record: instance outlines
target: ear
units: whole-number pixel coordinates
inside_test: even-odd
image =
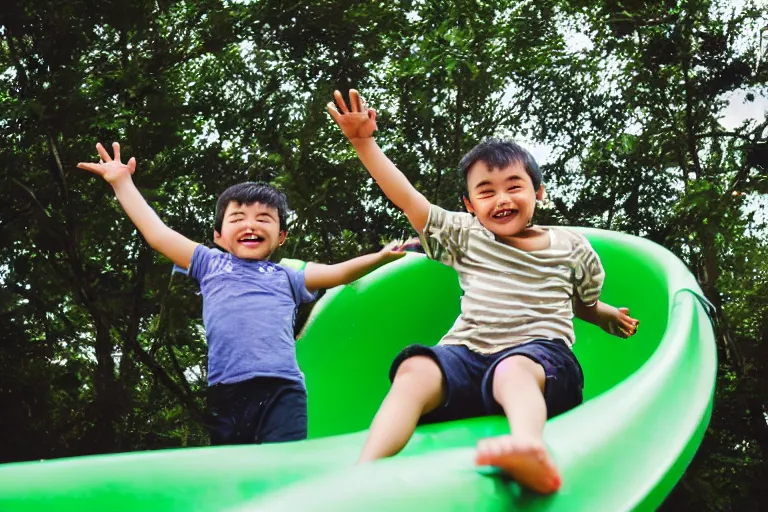
[[[545,190],[544,185],[540,185],[537,191],[536,192],[536,200],[540,201],[544,201],[545,197],[546,199],[546,194]]]
[[[282,246],[287,236],[287,231],[281,231],[279,232],[278,243],[279,241],[279,246]]]
[[[464,202],[465,207],[469,213],[474,214],[475,212],[473,207],[468,197],[467,196],[463,196],[462,198]]]
[[[222,237],[220,233],[214,229],[214,243],[220,247],[221,247],[226,250],[228,249],[222,245]]]

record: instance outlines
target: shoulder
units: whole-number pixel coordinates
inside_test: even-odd
[[[475,216],[469,213],[448,210],[430,203],[430,207],[427,222],[427,227],[442,227],[469,228],[479,224]]]
[[[214,272],[226,265],[233,258],[230,254],[215,248],[207,247],[203,245],[198,245],[195,249],[190,265],[190,270],[193,277],[200,278],[209,273]],[[230,268],[233,265],[229,263]]]
[[[573,250],[579,251],[588,250],[592,250],[591,244],[584,235],[571,228],[556,226],[545,227],[552,233],[552,237],[558,245],[569,247]]]
[[[213,258],[232,257],[230,254],[218,248],[214,247],[208,247],[202,244],[198,244],[194,252],[194,256],[199,257]]]
[[[281,270],[286,273],[289,277],[293,277],[298,276],[304,273],[304,269],[297,269],[287,265],[278,264],[270,262],[264,262],[277,270]]]

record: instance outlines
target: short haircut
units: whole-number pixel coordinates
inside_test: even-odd
[[[467,179],[469,171],[476,162],[484,162],[492,170],[499,170],[517,162],[523,165],[533,184],[534,191],[538,190],[542,182],[542,175],[538,165],[532,155],[525,149],[515,142],[491,138],[480,142],[461,159],[459,166],[463,176],[465,187],[464,195],[468,197]]]
[[[215,230],[220,233],[221,231],[225,212],[228,206],[232,201],[240,205],[250,205],[256,203],[260,203],[276,209],[278,213],[280,231],[287,231],[287,219],[288,205],[286,195],[274,186],[261,182],[243,182],[229,187],[220,195],[217,201],[215,219]]]

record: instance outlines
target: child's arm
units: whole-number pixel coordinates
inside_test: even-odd
[[[573,301],[573,309],[575,316],[581,319],[597,326],[609,333],[618,337],[627,338],[635,334],[640,321],[629,316],[629,308],[616,308],[600,301],[590,306],[585,305],[577,296]]]
[[[173,263],[182,268],[188,268],[197,244],[165,225],[147,203],[133,183],[131,176],[135,172],[136,162],[135,158],[131,158],[126,165],[121,162],[119,145],[116,141],[113,145],[114,161],[100,143],[96,146],[102,163],[79,163],[77,167],[89,171],[102,177],[113,187],[116,197],[131,220],[144,237],[151,247],[168,257]]]
[[[311,292],[321,289],[326,289],[353,282],[363,276],[381,266],[404,256],[405,252],[393,250],[399,242],[392,242],[378,252],[358,257],[333,265],[327,265],[309,262],[304,270],[305,286]]]
[[[415,189],[405,176],[385,155],[372,136],[376,128],[376,111],[367,108],[362,97],[353,89],[350,93],[351,112],[348,108],[339,90],[333,93],[339,110],[332,103],[328,103],[328,112],[352,144],[363,164],[385,194],[397,207],[403,211],[417,232],[422,233],[427,221],[430,205],[427,199]]]

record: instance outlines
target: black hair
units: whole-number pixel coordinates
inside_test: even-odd
[[[224,215],[227,207],[231,202],[235,202],[239,205],[250,205],[254,203],[260,203],[276,209],[278,213],[280,231],[287,231],[286,219],[288,210],[287,198],[285,194],[275,187],[266,183],[260,182],[243,182],[229,187],[220,195],[217,201],[216,208],[215,223],[214,227],[217,232],[221,233]]]
[[[538,165],[532,155],[525,149],[515,142],[490,138],[479,143],[460,160],[459,167],[462,173],[465,186],[464,196],[468,197],[467,179],[469,171],[473,165],[479,161],[484,162],[491,170],[504,168],[514,163],[518,162],[523,165],[533,184],[534,191],[538,190],[542,182],[542,175]]]

